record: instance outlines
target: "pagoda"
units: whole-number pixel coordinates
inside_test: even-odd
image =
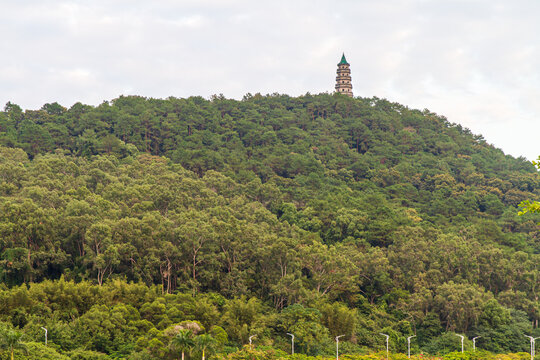
[[[337,64],[338,68],[337,71],[336,84],[335,88],[338,93],[344,94],[350,97],[353,97],[351,78],[350,65],[347,61],[345,57],[344,52],[341,59],[341,61]]]

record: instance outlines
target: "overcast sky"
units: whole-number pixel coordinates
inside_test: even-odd
[[[343,51],[351,65],[354,95],[365,97],[377,96],[415,108],[426,108],[468,128],[508,154],[534,159],[540,154],[540,56],[540,1],[504,0],[245,0],[96,0],[88,1],[34,0],[0,0],[0,107],[9,100],[27,109],[38,109],[45,103],[57,101],[68,108],[78,101],[93,105],[124,95],[133,94],[156,98],[202,96],[223,93],[226,97],[239,99],[246,93],[285,93],[293,96],[333,91],[337,64]]]

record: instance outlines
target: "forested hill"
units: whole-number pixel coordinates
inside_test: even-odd
[[[88,280],[100,285],[113,278],[159,285],[165,293],[211,293],[226,299],[255,297],[265,314],[281,313],[296,306],[321,310],[337,301],[355,311],[354,322],[346,330],[355,345],[375,345],[370,332],[388,328],[397,338],[415,332],[424,346],[446,330],[478,334],[490,339],[493,350],[515,351],[540,316],[538,217],[528,214],[519,218],[517,206],[522,200],[539,198],[539,178],[533,166],[523,158],[514,159],[467,130],[427,110],[421,111],[377,98],[355,98],[325,94],[296,97],[257,94],[238,101],[216,96],[209,100],[198,97],[160,100],[131,96],[118,98],[95,107],[78,103],[67,109],[56,103],[46,104],[39,110],[24,110],[9,102],[0,116],[0,275],[8,286],[59,278],[76,281]],[[244,331],[215,320],[228,333],[231,343],[242,343],[250,327],[261,326],[261,322],[246,323]],[[152,324],[160,330],[177,321],[190,320],[168,312]],[[267,339],[285,334],[269,315]],[[343,330],[317,317],[325,336]],[[13,315],[3,306],[0,315],[8,318]],[[27,320],[13,325],[27,326]]]

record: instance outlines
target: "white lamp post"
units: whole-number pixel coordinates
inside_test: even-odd
[[[532,336],[524,335],[530,339],[531,345],[530,351],[531,355],[531,360],[534,360],[535,352],[535,340],[540,338],[540,337],[534,338]]]
[[[46,328],[42,327],[40,328],[43,329],[45,332],[45,345],[47,345],[47,334],[48,330]]]
[[[475,342],[476,344],[476,339],[480,338],[482,336],[479,336],[475,337],[472,339],[473,343],[473,351],[477,350],[476,349]]]
[[[386,337],[386,359],[388,360],[389,352],[389,335],[381,333],[379,334],[382,335]]]
[[[407,338],[408,346],[408,358],[410,358],[410,346],[411,338],[416,337],[416,335],[412,335],[414,336],[410,336]]]
[[[346,335],[340,335],[335,337],[336,345],[336,360],[339,360],[339,338],[344,336]]]
[[[533,360],[533,350],[534,338],[531,336],[525,335],[526,338],[527,336],[530,340],[530,348],[531,360]]]
[[[457,334],[455,335],[461,337],[461,351],[463,354],[464,350],[464,336],[459,334]]]
[[[252,335],[249,337],[249,341],[250,349],[252,346],[252,338],[256,337],[258,335]]]
[[[287,335],[291,336],[291,354],[294,355],[294,335],[290,333],[287,333]]]

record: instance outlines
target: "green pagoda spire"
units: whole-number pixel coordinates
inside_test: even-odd
[[[350,65],[349,64],[346,60],[344,53],[343,54],[341,60],[338,64],[338,65],[342,64],[346,65]]]

